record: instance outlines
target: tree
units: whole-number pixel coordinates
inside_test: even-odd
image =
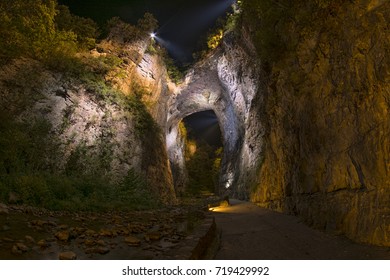
[[[0,59],[4,61],[15,57],[26,56],[41,60],[47,59],[57,53],[73,53],[76,49],[76,36],[73,32],[56,30],[55,20],[57,4],[56,0],[2,0],[0,3],[0,36],[2,39],[0,42]]]
[[[77,35],[77,41],[80,49],[91,49],[95,47],[96,43],[96,39],[99,35],[98,25],[92,19],[80,17],[75,15],[71,14],[68,7],[63,5],[58,5],[58,13],[56,14],[55,21],[57,28],[61,31],[72,32]]]
[[[148,34],[152,32],[158,28],[158,22],[156,18],[150,13],[145,13],[143,18],[139,20],[138,19],[137,27],[141,30],[139,31],[144,32]]]

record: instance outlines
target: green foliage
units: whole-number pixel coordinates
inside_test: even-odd
[[[10,175],[0,174],[0,201],[7,201],[10,191],[18,197],[19,203],[54,210],[83,211],[132,210],[150,209],[157,207],[162,203],[158,197],[154,195],[150,188],[142,177],[138,175],[131,169],[128,175],[122,181],[115,184],[101,177],[91,176],[66,176],[59,174],[50,174],[42,172],[29,173],[16,175]]]
[[[196,141],[196,149],[195,153],[191,154],[191,152],[187,150],[186,153],[186,165],[188,173],[189,181],[188,191],[193,194],[198,194],[205,191],[210,192],[215,192],[218,182],[219,177],[220,167],[222,152],[222,148],[218,149],[215,152],[207,143],[200,141]],[[186,146],[188,149],[188,140]]]
[[[198,51],[193,54],[193,59],[198,60],[205,58],[210,51],[216,49],[220,45],[223,40],[225,34],[230,33],[237,36],[237,29],[241,20],[241,5],[243,4],[239,0],[234,7],[234,11],[218,18],[213,28],[210,29],[205,36],[201,38],[198,42]]]
[[[122,205],[122,208],[133,207],[135,206],[139,209],[143,209],[154,208],[160,205],[161,202],[157,196],[146,182],[146,180],[134,171],[135,170],[130,169],[125,179],[121,183],[117,185],[116,189],[114,190],[115,198],[116,203]]]
[[[142,33],[143,31],[148,37],[149,35],[149,34],[158,28],[158,22],[155,18],[151,13],[145,13],[143,18],[139,20],[138,19],[137,25],[138,29],[140,29]]]
[[[4,0],[0,2],[0,36],[2,39],[0,42],[0,58],[3,62],[16,57],[24,56],[33,58],[44,61],[50,60],[50,58],[57,55],[62,56],[66,56],[73,55],[77,49],[77,37],[75,33],[68,31],[56,30],[55,20],[57,3],[55,0]]]
[[[221,29],[219,29],[217,30],[211,34],[210,34],[208,38],[207,45],[210,50],[212,50],[218,47],[220,44],[223,38],[223,30]]]
[[[24,123],[13,121],[4,111],[0,116],[1,123],[0,128],[0,173],[20,173],[27,170],[32,171],[39,170],[43,168],[50,168],[50,163],[46,159],[55,147],[49,144],[46,137],[51,128],[49,122],[44,119],[30,119],[28,123]]]
[[[167,73],[171,81],[175,83],[175,84],[179,84],[183,81],[184,77],[185,76],[183,71],[176,65],[174,61],[169,55],[166,51],[161,51],[161,56],[163,57],[165,65],[166,65]]]
[[[124,22],[118,17],[114,17],[107,22],[107,27],[109,35],[111,38],[117,41],[125,43],[129,43],[138,39],[139,38],[141,33],[137,27],[130,24]]]
[[[151,13],[145,13],[144,17],[138,21],[137,25],[135,26],[128,23],[123,22],[119,17],[115,17],[111,19],[107,22],[107,32],[109,37],[117,42],[122,43],[127,43],[135,41],[140,39],[144,39],[145,37],[149,37],[149,35],[152,31],[157,29],[158,25],[157,21]]]
[[[69,32],[73,32],[77,37],[77,41],[81,49],[91,49],[95,47],[96,43],[96,39],[99,35],[98,26],[94,21],[88,18],[85,18],[74,15],[71,14],[68,7],[63,5],[60,5],[57,7],[58,11],[55,17],[55,21],[57,29],[61,31]]]
[[[56,210],[101,210],[114,209],[118,210],[131,209],[144,209],[157,206],[160,202],[142,176],[130,170],[127,176],[120,182],[112,182],[104,173],[106,160],[105,156],[112,156],[108,148],[101,147],[101,162],[90,162],[86,145],[81,144],[72,152],[67,161],[64,172],[59,171],[55,166],[57,160],[63,156],[58,153],[55,140],[50,132],[51,128],[49,123],[43,119],[30,120],[26,123],[14,120],[1,111],[0,116],[0,201],[8,202],[9,193],[16,193],[20,203]],[[95,167],[91,172],[87,172],[87,167]]]

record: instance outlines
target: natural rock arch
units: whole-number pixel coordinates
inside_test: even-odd
[[[256,92],[255,82],[249,79],[247,82],[242,70],[248,59],[246,52],[241,49],[233,49],[229,52],[225,52],[229,45],[225,43],[224,47],[193,67],[187,76],[184,83],[176,89],[176,93],[172,95],[168,103],[168,108],[166,140],[168,155],[173,175],[176,192],[180,193],[184,191],[187,178],[184,159],[184,144],[179,131],[178,126],[182,119],[194,113],[213,109],[217,117],[221,131],[224,149],[221,167],[219,190],[220,194],[235,192],[240,188],[240,175],[245,167],[245,160],[242,154],[246,148],[245,141],[246,119],[249,114],[252,99]],[[241,195],[247,197],[245,186],[241,186],[242,190]],[[246,69],[246,73],[251,73],[252,69]],[[250,86],[244,89],[249,81]]]

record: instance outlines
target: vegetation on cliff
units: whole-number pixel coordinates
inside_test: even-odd
[[[53,127],[52,120],[48,120],[45,115],[51,113],[49,106],[38,114],[30,114],[36,106],[37,102],[47,99],[46,92],[52,90],[67,101],[69,97],[68,91],[86,91],[93,102],[100,105],[105,114],[101,121],[107,123],[113,119],[112,113],[108,107],[125,112],[124,120],[134,125],[134,132],[145,150],[153,157],[156,145],[162,146],[160,131],[142,98],[149,92],[136,82],[132,82],[127,93],[117,85],[117,81],[126,77],[127,61],[129,54],[122,52],[120,46],[105,53],[99,42],[100,29],[92,20],[72,15],[67,7],[59,5],[55,0],[6,0],[0,2],[0,90],[0,200],[13,203],[22,203],[54,209],[92,210],[107,209],[146,208],[157,205],[160,201],[157,190],[148,184],[145,176],[131,169],[121,178],[113,178],[110,174],[114,159],[113,127],[106,129],[100,137],[97,156],[90,153],[92,148],[82,142],[72,149],[71,154],[63,155],[63,147],[74,145],[77,134],[71,135],[65,144],[62,135],[67,132],[74,121],[73,115],[78,105],[69,103],[63,111],[63,118],[59,127]],[[158,24],[151,14],[146,14],[136,27],[114,19],[108,23],[109,37],[113,42],[111,47],[148,38],[149,34]],[[63,84],[65,88],[55,89],[59,85],[51,84],[53,79]],[[92,119],[86,128],[96,125],[98,121]],[[64,166],[58,163],[65,161]]]

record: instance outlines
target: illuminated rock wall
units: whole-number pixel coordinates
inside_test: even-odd
[[[256,98],[259,102],[257,110],[259,119],[251,120],[255,127],[258,120],[264,128],[259,136],[252,139],[251,144],[262,142],[257,179],[248,186],[251,201],[266,207],[301,216],[305,222],[317,228],[343,234],[357,241],[390,246],[390,54],[390,35],[389,31],[390,5],[388,1],[357,1],[332,7],[335,11],[334,15],[326,14],[326,20],[312,21],[310,27],[302,30],[292,25],[290,37],[298,42],[295,50],[277,62],[264,68],[267,73],[266,78],[258,77],[263,83]],[[246,131],[246,135],[257,133],[257,129]],[[248,24],[247,29],[254,34],[253,26]]]
[[[42,149],[42,153],[37,152],[37,156],[45,157],[46,164],[54,172],[78,175],[90,175],[103,176],[111,182],[122,181],[129,171],[134,172],[147,180],[154,191],[167,203],[175,202],[175,194],[162,131],[166,123],[166,101],[169,95],[165,66],[158,55],[152,55],[145,52],[147,44],[146,40],[127,44],[118,44],[110,41],[103,41],[99,47],[99,52],[93,50],[91,54],[94,58],[116,55],[120,51],[123,62],[119,67],[113,69],[103,78],[113,86],[105,90],[110,92],[98,92],[101,84],[93,85],[75,77],[70,77],[63,73],[54,73],[44,68],[40,63],[30,60],[17,60],[0,70],[0,109],[27,126],[38,120],[39,123],[48,123],[50,129],[47,139],[41,139],[42,146],[36,149]],[[143,104],[147,104],[143,109],[141,103],[127,105],[115,100],[115,95],[134,95],[134,90],[143,91]],[[154,127],[149,125],[144,128],[143,122],[147,121],[147,109],[158,124]],[[52,154],[44,154],[47,145],[54,146]],[[120,89],[121,93],[115,93],[115,89]],[[112,95],[111,99],[102,95]]]

